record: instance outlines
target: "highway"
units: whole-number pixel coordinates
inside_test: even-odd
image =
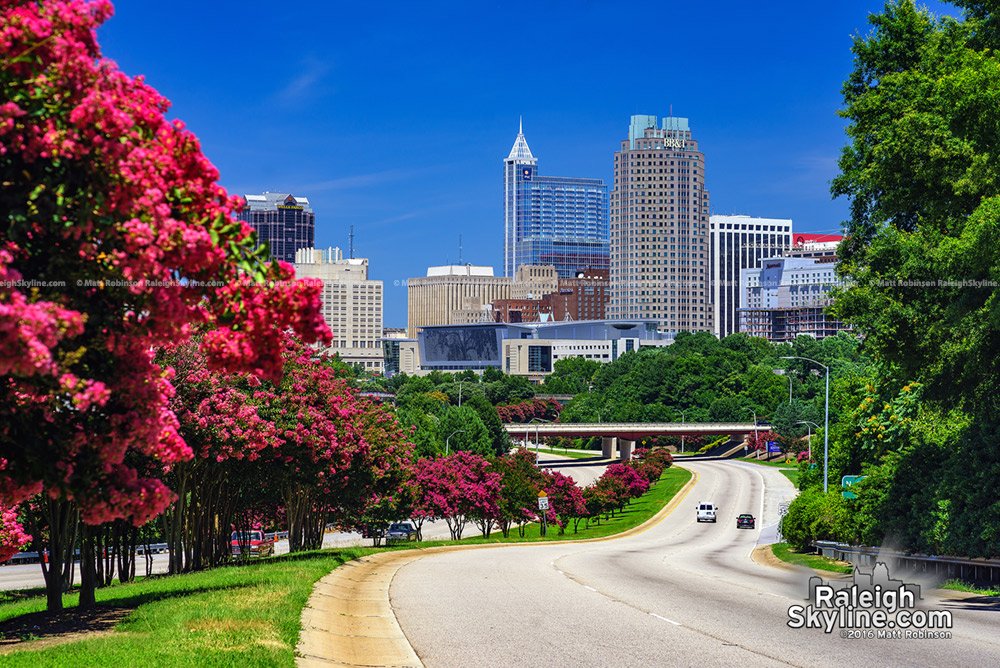
[[[395,575],[389,591],[392,607],[404,633],[426,668],[613,666],[834,666],[841,668],[876,666],[995,666],[1000,660],[1000,612],[989,604],[958,594],[939,599],[927,591],[919,607],[952,611],[954,622],[951,639],[892,639],[842,638],[838,628],[828,635],[819,629],[794,629],[787,626],[789,606],[807,604],[807,579],[812,572],[775,569],[750,558],[763,527],[776,521],[779,503],[795,494],[789,481],[775,469],[729,461],[684,462],[698,476],[697,483],[669,516],[639,535],[598,543],[529,545],[432,554],[405,565]],[[698,501],[712,501],[720,507],[718,523],[696,523],[694,507]],[[758,530],[736,530],[735,517],[747,511],[758,517]]]

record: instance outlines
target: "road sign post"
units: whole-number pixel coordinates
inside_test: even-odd
[[[547,495],[545,491],[541,491],[538,496],[538,506],[542,516],[541,531],[541,536],[546,536],[547,532],[547,511],[549,508],[549,504]]]

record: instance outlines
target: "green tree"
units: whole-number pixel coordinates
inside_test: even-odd
[[[449,452],[464,451],[483,456],[492,455],[493,449],[492,440],[488,431],[476,411],[471,407],[465,405],[461,407],[453,406],[448,407],[442,416],[438,425],[438,437],[439,447],[443,451],[447,448]]]
[[[490,455],[500,456],[508,452],[512,446],[512,442],[508,432],[504,429],[496,408],[487,401],[484,395],[480,393],[474,395],[462,404],[474,410],[481,420],[489,435],[491,444]]]
[[[834,180],[833,193],[850,199],[849,240],[842,245],[839,269],[850,282],[837,299],[835,315],[851,322],[865,335],[865,348],[898,368],[900,377],[926,383],[927,399],[976,411],[993,421],[1000,415],[1000,396],[994,390],[1000,369],[1000,302],[996,297],[995,281],[1000,277],[1000,151],[996,128],[1000,126],[1000,52],[982,47],[996,18],[991,3],[961,3],[973,13],[967,20],[934,19],[907,0],[899,0],[870,18],[874,33],[854,39],[855,68],[843,89],[850,142],[840,157],[841,174]],[[976,281],[994,282],[977,288]]]

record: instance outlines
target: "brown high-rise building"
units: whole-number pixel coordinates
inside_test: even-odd
[[[610,237],[611,241],[610,284],[611,293],[607,316],[611,319],[647,319],[659,321],[661,331],[711,331],[713,325],[709,294],[709,194],[705,187],[705,158],[691,134],[687,118],[665,117],[658,129],[656,116],[632,116],[628,136],[615,156],[615,178],[611,201]]]

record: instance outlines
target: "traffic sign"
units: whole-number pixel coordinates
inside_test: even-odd
[[[842,486],[844,489],[842,493],[843,498],[850,499],[856,499],[858,495],[849,489],[854,484],[865,478],[865,476],[853,475],[845,475],[842,479]]]

